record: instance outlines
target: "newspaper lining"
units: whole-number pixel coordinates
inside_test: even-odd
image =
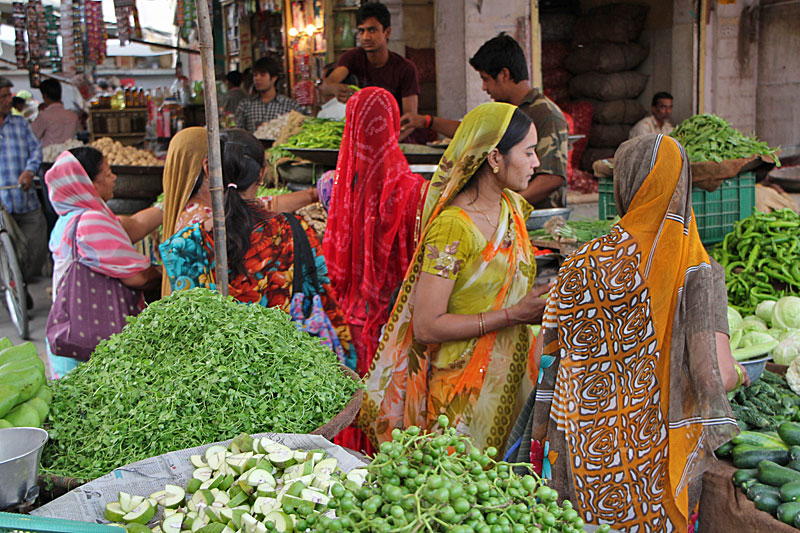
[[[147,497],[152,493],[163,489],[167,483],[185,487],[191,478],[195,468],[190,462],[190,456],[197,454],[203,455],[206,449],[215,444],[228,445],[233,439],[171,452],[120,467],[105,475],[77,488],[45,505],[30,512],[31,515],[98,523],[108,523],[103,514],[107,503],[118,501],[119,491]],[[259,433],[252,437],[265,437],[282,444],[294,450],[324,450],[329,456],[337,459],[339,468],[345,472],[367,464],[338,445],[333,444],[322,436],[297,434]],[[160,509],[154,520],[160,520],[162,511]]]

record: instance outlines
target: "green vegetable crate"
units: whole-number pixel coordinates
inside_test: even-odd
[[[734,223],[751,215],[755,204],[755,176],[753,172],[742,172],[736,177],[724,180],[718,189],[712,193],[696,187],[692,189],[692,204],[701,241],[705,244],[714,244],[722,241],[726,235],[733,230]],[[613,191],[613,178],[599,178],[599,219],[611,219],[617,215]]]

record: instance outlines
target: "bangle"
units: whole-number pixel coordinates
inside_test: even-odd
[[[508,311],[507,309],[504,309],[505,314],[507,322],[507,327],[511,327],[511,324]]]
[[[734,368],[736,372],[738,377],[736,385],[734,388],[734,390],[739,388],[743,382],[743,373],[739,365],[735,364],[734,363]]]
[[[313,187],[308,189],[310,202],[313,203],[317,201],[318,200],[318,196],[317,189]]]
[[[479,337],[483,337],[486,333],[485,326],[485,322],[484,313],[479,313]]]
[[[425,128],[430,128],[431,124],[432,126],[433,119],[431,115],[426,115],[425,118]]]

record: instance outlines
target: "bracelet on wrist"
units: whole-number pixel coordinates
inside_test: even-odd
[[[743,382],[744,376],[743,378],[743,373],[739,365],[735,364],[734,363],[734,368],[738,376],[736,386],[735,384],[734,390],[738,389],[742,384]]]

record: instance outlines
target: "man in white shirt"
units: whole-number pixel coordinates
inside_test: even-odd
[[[629,139],[651,133],[668,134],[672,132],[674,126],[671,122],[673,99],[672,95],[666,92],[659,92],[653,96],[651,105],[652,115],[642,119],[634,125],[629,134]]]
[[[79,120],[77,114],[65,108],[61,101],[62,93],[60,82],[54,79],[49,78],[42,81],[40,87],[44,102],[44,106],[39,112],[37,117],[31,125],[32,130],[41,141],[43,147],[64,142],[75,137],[79,126]]]

